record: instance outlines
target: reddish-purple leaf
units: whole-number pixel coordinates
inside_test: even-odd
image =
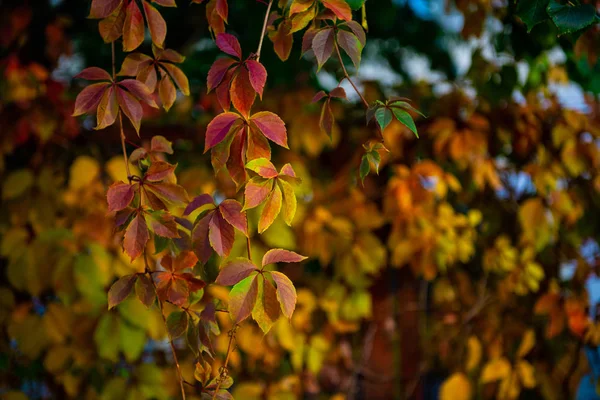
[[[136,273],[131,275],[127,275],[122,277],[113,284],[109,290],[108,295],[108,308],[111,309],[123,301],[128,297],[132,290],[137,278]]]
[[[152,58],[148,56],[141,53],[132,53],[127,56],[121,65],[121,69],[117,75],[122,76],[137,76],[141,68],[151,64],[152,62]]]
[[[251,313],[257,300],[258,288],[258,281],[255,276],[249,276],[241,281],[233,287],[229,295],[229,310],[230,316],[235,323],[239,323],[246,319]]]
[[[240,115],[230,112],[225,112],[216,116],[207,126],[205,137],[205,154],[210,149],[222,141],[227,135],[236,121],[240,120]]]
[[[114,12],[121,4],[122,0],[92,0],[90,11],[89,18],[98,19],[106,18]]]
[[[226,161],[227,169],[232,179],[235,183],[238,189],[247,179],[247,174],[243,164],[250,148],[250,144],[246,145],[246,141],[248,136],[246,133],[248,129],[246,125],[243,125],[234,136],[230,145],[227,145],[229,153]],[[251,142],[249,138],[247,142]]]
[[[262,260],[262,265],[263,267],[270,264],[277,263],[291,263],[300,262],[308,258],[292,251],[281,249],[271,249],[265,254]]]
[[[124,88],[133,95],[136,99],[143,101],[149,105],[154,108],[158,108],[158,106],[152,97],[152,93],[145,84],[138,80],[132,79],[126,79],[119,82],[118,85],[123,88]]]
[[[176,3],[175,0],[151,0],[155,3],[165,7],[176,7]]]
[[[140,255],[141,255],[149,238],[148,229],[144,218],[138,213],[128,226],[125,233],[124,240],[124,248],[126,253],[130,256],[132,261]]]
[[[117,89],[117,97],[118,103],[120,107],[124,114],[128,117],[135,129],[139,137],[139,132],[142,118],[143,114],[143,109],[141,105],[137,99],[130,93],[122,89],[121,90]]]
[[[340,19],[350,21],[348,20],[352,20],[352,11],[348,3],[344,0],[321,0],[322,4],[331,11]]]
[[[173,63],[180,63],[184,62],[186,57],[182,55],[176,51],[171,49],[160,49],[153,45],[153,51],[155,55],[158,60],[164,60],[169,61]]]
[[[242,232],[244,235],[248,236],[248,226],[246,214],[242,210],[242,206],[238,201],[231,199],[227,199],[222,202],[219,206],[219,210],[225,220],[231,225]]]
[[[85,69],[75,76],[75,78],[83,79],[88,80],[103,80],[112,81],[112,78],[108,72],[100,68],[96,67],[90,67]]]
[[[322,91],[317,92],[314,96],[312,100],[313,103],[319,102],[319,101],[328,96],[326,92],[325,94],[325,91],[320,90]]]
[[[207,93],[218,87],[227,73],[230,67],[231,67],[238,62],[233,59],[227,57],[223,57],[216,60],[211,67],[208,73],[207,80]],[[229,88],[226,89],[229,90]]]
[[[346,53],[350,57],[354,65],[357,69],[360,65],[362,48],[363,47],[359,40],[353,33],[341,29],[337,31],[337,41],[339,45]]]
[[[259,62],[255,60],[248,60],[245,64],[249,74],[249,79],[252,86],[261,99],[262,99],[263,92],[267,77],[267,72],[263,65]]]
[[[178,238],[179,236],[178,229],[173,216],[164,211],[156,211],[145,214],[146,221],[149,226],[150,230],[157,235],[168,238]]]
[[[166,36],[167,28],[166,23],[162,16],[156,9],[145,0],[143,3],[144,10],[150,33],[153,43],[160,48],[163,47]]]
[[[235,236],[234,227],[227,222],[219,212],[215,212],[214,215],[209,224],[209,239],[211,246],[219,256],[224,257],[228,256],[233,246]]]
[[[259,158],[250,161],[246,164],[246,168],[256,173],[260,176],[268,179],[277,177],[278,173],[275,167],[268,159],[264,158]]]
[[[183,215],[186,216],[190,214],[197,209],[209,204],[214,205],[214,201],[212,197],[208,194],[203,194],[194,198],[187,206],[184,211]]]
[[[123,50],[127,52],[135,50],[144,40],[144,22],[143,15],[136,2],[137,1],[131,1],[125,10],[126,14],[123,29]]]
[[[117,98],[114,87],[111,86],[106,89],[98,105],[97,110],[97,125],[95,129],[99,130],[111,125],[115,122],[119,110],[119,106],[117,102]]]
[[[161,65],[168,73],[171,78],[175,83],[179,89],[184,95],[188,96],[190,95],[189,86],[189,81],[187,77],[180,68],[172,64],[168,63],[162,63]]]
[[[161,181],[174,173],[176,166],[163,161],[156,161],[151,164],[143,178],[147,181],[154,182]]]
[[[175,206],[183,206],[188,200],[187,193],[183,187],[176,184],[170,183],[148,183],[143,185],[147,190],[153,193],[157,196],[163,201],[167,203],[171,204]]]
[[[89,113],[96,110],[101,101],[104,94],[110,84],[108,83],[98,83],[87,86],[83,89],[76,98],[73,116],[81,115],[85,113]]]
[[[330,96],[334,98],[346,99],[347,98],[345,90],[341,87],[336,87],[330,92]]]
[[[316,33],[313,39],[312,44],[312,50],[313,50],[318,63],[318,69],[320,69],[323,65],[330,57],[333,51],[334,47],[334,32],[332,28],[324,28]]]
[[[220,50],[241,60],[242,54],[241,47],[236,37],[230,34],[224,33],[219,33],[216,38],[216,44]]]
[[[358,22],[354,21],[349,21],[345,23],[358,39],[363,47],[365,46],[366,42],[366,36],[364,30],[360,24]]]
[[[100,21],[98,25],[99,29],[99,32],[105,43],[111,43],[115,41],[122,36],[123,32],[124,25],[126,17],[126,12],[124,8],[120,6],[117,11],[105,18]]]
[[[229,111],[231,103],[230,92],[231,84],[234,74],[235,68],[230,68],[227,72],[224,77],[222,82],[217,87],[215,91],[218,101],[224,111]]]
[[[287,163],[282,167],[280,171],[280,175],[285,175],[294,178],[296,178],[296,175],[294,170],[291,164]]]
[[[164,136],[158,135],[154,136],[151,140],[151,144],[150,149],[153,152],[158,152],[170,154],[173,154],[172,143],[168,141]]]
[[[296,291],[294,286],[290,279],[285,275],[274,270],[271,274],[277,286],[277,297],[282,309],[283,314],[290,319],[295,309],[297,297]]]
[[[227,0],[216,0],[216,2],[215,9],[218,15],[226,22],[227,22],[228,16],[228,5]]]
[[[245,210],[253,208],[264,202],[267,198],[273,186],[273,181],[268,179],[264,179],[259,177],[255,177],[250,180],[246,185],[245,190],[245,201],[243,209]]]
[[[331,138],[334,125],[334,116],[331,109],[330,100],[329,98],[323,105],[321,111],[319,122],[319,125],[322,131],[328,135]]]
[[[161,301],[168,301],[180,307],[184,305],[189,295],[189,287],[187,281],[174,276],[171,272],[161,272],[154,274],[154,279],[157,283],[157,295]]]
[[[236,259],[225,264],[221,269],[215,282],[220,285],[227,286],[231,286],[236,284],[250,275],[257,270],[255,265],[249,260],[245,258],[236,258]]]
[[[154,93],[157,85],[158,77],[155,66],[153,64],[149,64],[141,67],[137,75],[137,79],[145,85],[150,93]]]
[[[259,220],[258,228],[258,232],[262,233],[271,226],[277,216],[280,212],[282,205],[282,194],[281,190],[278,185],[274,185],[270,195],[269,196],[266,201]]]
[[[311,27],[305,33],[303,37],[302,44],[302,52],[301,50],[302,55],[311,50],[313,44],[313,40],[318,30]]]
[[[212,251],[208,237],[209,233],[209,225],[215,213],[214,211],[210,212],[197,223],[194,227],[192,234],[192,246],[195,253],[202,263],[206,263],[209,259],[212,253]]]
[[[136,283],[135,288],[136,295],[141,302],[148,308],[153,304],[156,296],[155,290],[151,280],[147,275],[143,274],[138,276],[138,279]]]
[[[284,122],[275,113],[263,111],[252,115],[251,120],[256,126],[268,139],[285,148],[288,148],[287,141],[287,133]]]
[[[111,185],[107,191],[108,211],[111,212],[123,210],[125,208],[131,203],[134,197],[134,189],[132,185],[121,182],[116,182]]]
[[[117,212],[115,216],[115,227],[119,227],[126,223],[129,219],[135,210],[131,207],[126,207],[126,208],[122,210]]]
[[[249,116],[250,110],[255,100],[256,93],[250,81],[249,73],[246,68],[239,68],[237,73],[233,79],[230,90],[231,101],[234,107],[246,118]]]

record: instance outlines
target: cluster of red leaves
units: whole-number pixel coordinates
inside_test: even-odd
[[[213,33],[215,35],[225,32],[225,23],[227,23],[228,15],[228,4],[227,0],[209,0],[206,6],[206,17],[209,24],[210,29]],[[192,0],[192,3],[201,4],[206,0]]]
[[[147,0],[143,0],[139,2],[135,0],[92,0],[89,18],[98,19],[102,19],[99,23],[99,33],[107,44],[113,42],[123,36],[123,50],[128,52],[137,49],[143,41],[145,32],[144,25],[145,19],[153,44],[162,49],[166,36],[167,27],[165,20],[154,6]],[[175,0],[152,0],[152,3],[167,7],[176,7]]]

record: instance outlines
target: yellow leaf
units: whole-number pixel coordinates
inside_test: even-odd
[[[519,361],[516,368],[519,375],[520,380],[522,384],[525,388],[532,388],[536,386],[535,370],[533,366],[528,362],[523,360]]]
[[[488,362],[484,367],[480,379],[482,383],[486,383],[493,382],[498,380],[505,379],[510,375],[511,371],[511,366],[509,362],[506,358],[502,357]]]
[[[475,336],[471,336],[467,342],[467,357],[466,370],[470,371],[476,368],[479,364],[481,360],[482,352],[482,346],[479,340]]]
[[[525,333],[522,340],[518,350],[517,355],[519,358],[523,358],[534,346],[536,341],[534,331],[530,329]]]
[[[72,163],[70,170],[69,188],[75,190],[83,188],[90,184],[97,176],[100,170],[98,162],[90,156],[80,156]]]
[[[234,390],[232,394],[235,399],[255,400],[259,400],[263,398],[262,395],[264,391],[264,387],[262,384],[258,383],[243,382],[236,385]]]
[[[27,169],[23,169],[12,172],[8,175],[4,180],[2,187],[2,200],[12,199],[17,197],[21,195],[28,189],[33,185],[34,179],[33,175],[31,171]]]
[[[124,160],[122,156],[115,156],[108,160],[105,165],[105,169],[110,177],[112,181],[118,181],[127,182],[128,180],[125,164]],[[139,171],[137,167],[136,167],[130,163],[130,173],[134,175],[139,175]]]
[[[471,383],[464,373],[454,373],[443,383],[440,390],[439,400],[467,400],[471,399],[472,395]]]

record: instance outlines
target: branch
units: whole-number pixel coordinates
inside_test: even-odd
[[[235,335],[237,327],[235,324],[232,329],[228,332],[229,340],[227,350],[226,358],[223,365],[220,369],[220,376],[218,380],[217,385],[213,394],[212,400],[216,400],[219,391],[222,383],[226,377],[228,373],[227,369],[229,360],[233,350],[233,343],[235,339]]]
[[[176,367],[181,393],[182,399],[186,400],[185,390],[183,385],[184,381],[181,371],[172,337],[168,329],[166,317],[164,315],[162,302],[157,297],[157,300],[160,312],[167,334],[172,353]],[[145,265],[146,273],[151,273],[148,262],[146,249],[145,248],[143,253]],[[156,294],[157,292],[157,288],[151,275],[150,279]]]
[[[272,6],[273,0],[269,0],[264,20],[261,34],[258,47],[256,54],[256,61],[259,61],[265,34],[266,32],[267,25],[270,12]]]

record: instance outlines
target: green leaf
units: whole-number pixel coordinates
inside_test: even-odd
[[[366,0],[345,0],[352,10],[357,10],[361,8],[364,4]]]
[[[186,338],[187,344],[192,351],[197,357],[199,354],[199,335],[198,326],[189,320],[187,333]]]
[[[376,151],[371,151],[366,154],[367,160],[375,166],[376,173],[379,174],[379,166],[381,161],[381,157],[379,153]]]
[[[229,310],[230,316],[235,323],[240,323],[250,315],[256,303],[258,292],[258,287],[257,274],[244,279],[235,285],[230,292],[229,297]]]
[[[252,316],[264,333],[267,334],[280,315],[280,306],[277,299],[277,295],[275,287],[270,282],[262,277],[259,280],[257,300],[252,312]]]
[[[392,119],[392,112],[386,107],[382,107],[375,110],[374,116],[382,131],[391,123]]]
[[[407,102],[398,100],[391,103],[390,106],[392,108],[402,108],[413,112],[425,118],[425,115],[411,105]]]
[[[408,112],[401,109],[395,108],[392,109],[392,110],[397,120],[399,121],[407,127],[414,133],[417,138],[419,138],[418,132],[412,117]]]
[[[370,171],[370,166],[367,154],[366,154],[362,156],[361,163],[359,169],[359,174],[362,182],[363,181],[368,175]]]
[[[187,331],[188,327],[188,316],[187,312],[183,311],[175,311],[170,314],[167,319],[167,327],[170,334],[173,339],[182,336]]]
[[[517,8],[517,14],[523,21],[526,24],[528,32],[531,31],[534,26],[543,21],[549,18],[548,14],[546,10],[548,6],[549,0],[519,0]]]
[[[596,17],[595,8],[590,4],[581,4],[573,6],[564,5],[555,0],[552,0],[548,6],[547,11],[559,31],[560,35],[574,32],[585,28],[594,23]]]

